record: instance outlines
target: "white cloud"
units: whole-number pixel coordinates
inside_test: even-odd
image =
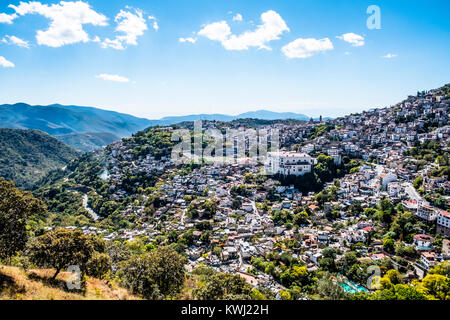
[[[157,20],[154,16],[150,16],[147,18],[151,21],[153,21],[153,28],[156,32],[157,31],[159,30],[159,26]]]
[[[186,42],[192,43],[192,44],[196,43],[197,39],[195,38],[190,37],[184,38],[180,37],[182,38],[179,38],[179,42],[185,43]]]
[[[335,37],[351,44],[352,46],[357,47],[363,46],[365,43],[365,39],[363,36],[355,34],[356,33],[347,33],[340,36]]]
[[[101,79],[107,81],[112,81],[114,82],[127,83],[131,81],[127,78],[122,76],[110,74],[100,74],[95,76],[96,78]]]
[[[51,20],[48,30],[38,30],[36,37],[38,44],[53,47],[60,47],[68,44],[72,44],[80,42],[88,42],[89,38],[88,34],[83,28],[83,24],[91,24],[95,26],[107,26],[107,18],[102,14],[100,14],[93,10],[89,4],[82,1],[71,1],[73,2],[62,1],[58,4],[47,5],[36,1],[22,2],[17,6],[13,5],[8,6],[15,10],[17,15],[22,16],[29,14],[39,14]]]
[[[14,19],[16,19],[18,17],[17,14],[13,14],[9,15],[4,13],[0,13],[0,23],[12,24]]]
[[[112,40],[108,38],[102,43],[102,47],[106,48],[110,47],[114,49],[120,50],[124,50],[128,45],[137,45],[137,38],[143,35],[148,28],[145,19],[143,18],[143,14],[141,10],[135,10],[135,13],[128,11],[121,10],[115,18],[115,22],[118,24],[115,30],[123,34],[123,35],[116,36],[116,38]]]
[[[321,39],[317,39],[311,38],[305,39],[299,38],[292,42],[282,48],[282,52],[284,53],[286,57],[291,58],[307,58],[312,56],[320,52],[334,49],[332,42],[327,38]]]
[[[15,45],[26,48],[29,48],[29,44],[28,41],[23,40],[15,36],[12,36],[6,35],[2,40],[3,43]]]
[[[0,56],[0,67],[9,68],[11,68],[15,67],[14,63],[11,62],[7,60],[2,56]]]
[[[243,16],[239,13],[237,13],[233,18],[232,20],[235,21],[241,21],[239,22],[243,21]]]
[[[250,47],[256,47],[270,49],[265,43],[275,40],[278,40],[280,35],[285,31],[289,31],[289,29],[284,21],[279,14],[274,11],[270,10],[261,15],[262,25],[259,25],[255,31],[248,31],[239,36],[233,35],[226,41],[223,44],[227,50],[246,50]]]
[[[214,40],[222,42],[226,41],[231,32],[230,28],[226,21],[220,21],[222,22],[217,22],[206,25],[205,27],[198,32],[198,35],[204,36],[211,40]]]
[[[121,40],[117,39],[117,38],[112,40],[108,38],[107,38],[102,42],[101,46],[104,48],[108,48],[109,47],[118,50],[124,50],[125,48],[123,45]]]
[[[261,15],[262,24],[257,27],[255,31],[247,31],[240,35],[239,36],[232,34],[229,26],[226,21],[216,22],[208,25],[198,32],[198,34],[206,37],[212,40],[220,41],[226,50],[247,50],[251,47],[257,47],[261,49],[271,49],[265,44],[274,40],[278,40],[280,35],[284,32],[289,30],[285,22],[278,13],[272,10],[269,10]]]
[[[389,53],[384,56],[383,57],[383,58],[390,59],[398,57],[398,56],[397,54],[393,54]]]

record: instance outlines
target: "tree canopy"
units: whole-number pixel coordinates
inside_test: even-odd
[[[9,258],[14,255],[19,251],[23,250],[28,240],[27,223],[28,218],[41,216],[46,212],[46,208],[43,202],[33,197],[31,193],[27,192],[23,192],[16,188],[13,183],[0,178],[0,258]]]

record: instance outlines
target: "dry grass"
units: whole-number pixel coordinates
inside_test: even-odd
[[[188,277],[185,281],[184,287],[180,298],[182,300],[192,300],[194,299],[193,294],[193,290],[197,288],[197,280],[196,278],[191,276],[192,277]]]
[[[125,289],[121,288],[114,284],[109,284],[105,281],[92,278],[87,279],[87,288],[85,292],[76,292],[68,290],[65,282],[70,278],[71,274],[67,273],[60,273],[54,282],[50,280],[54,273],[54,270],[46,270],[42,269],[25,271],[19,268],[6,266],[0,266],[0,300],[134,300],[138,298],[133,296]]]

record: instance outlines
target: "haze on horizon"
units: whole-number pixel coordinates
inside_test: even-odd
[[[349,1],[337,4],[331,0],[319,2],[262,0],[251,4],[236,0],[223,2],[202,0],[185,2],[172,0],[147,2],[142,0],[112,1],[89,0],[60,2],[56,0],[29,1],[7,0],[0,5],[0,104],[23,102],[34,105],[64,104],[96,107],[151,119],[181,115],[218,113],[232,115],[259,110],[302,113],[313,117],[324,116],[335,117],[393,104],[418,91],[436,88],[448,83],[450,42],[449,2],[435,0],[419,3],[408,1],[359,1],[357,5]],[[374,3],[381,9],[381,29],[368,29],[366,22],[370,15],[365,11]]]

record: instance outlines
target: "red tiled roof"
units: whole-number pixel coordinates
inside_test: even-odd
[[[418,240],[427,241],[433,241],[433,238],[431,236],[423,234],[417,234],[413,236],[415,237],[414,238]]]

